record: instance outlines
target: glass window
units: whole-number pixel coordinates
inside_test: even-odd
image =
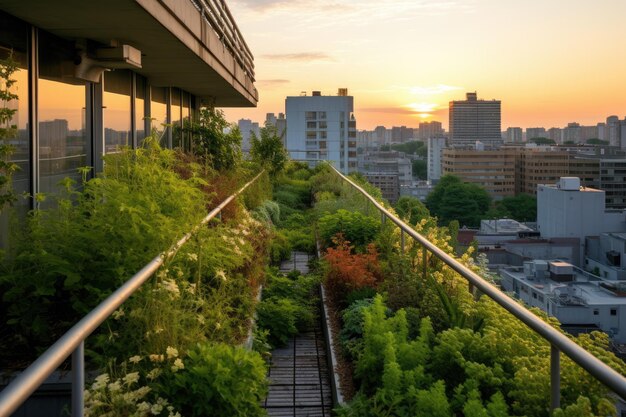
[[[170,104],[172,131],[173,148],[182,147],[182,141],[181,130],[182,126],[181,121],[182,118],[181,113],[181,93],[179,89],[175,88],[171,88],[171,100]]]
[[[321,119],[326,119],[326,112],[318,112],[318,118]]]
[[[152,87],[151,90],[151,123],[152,129],[157,131],[161,146],[167,143],[166,135],[168,133],[164,124],[167,124],[167,112],[166,89],[158,87]]]
[[[186,128],[189,124],[191,120],[191,115],[190,100],[191,98],[189,93],[183,92],[182,108],[183,128]],[[187,133],[183,130],[182,138],[183,146],[184,150],[190,150],[189,132]]]
[[[316,129],[317,125],[317,123],[315,122],[307,122],[307,129]]]
[[[135,113],[135,123],[137,143],[139,147],[143,143],[143,139],[146,137],[145,124],[146,126],[145,113],[146,85],[146,79],[136,74]]]
[[[103,117],[105,153],[110,153],[118,151],[121,146],[130,146],[131,115],[131,73],[128,71],[121,71],[108,71],[104,73]]]
[[[18,169],[13,173],[12,188],[18,199],[14,205],[20,215],[24,215],[30,207],[28,199],[21,198],[20,194],[31,192],[30,174],[30,141],[28,104],[29,100],[27,58],[28,26],[22,22],[10,16],[0,12],[0,71],[5,72],[12,60],[18,67],[8,78],[15,81],[7,91],[4,79],[0,77],[0,89],[14,96],[10,100],[0,101],[0,109],[8,109],[7,119],[0,119],[0,144],[11,144],[14,152],[6,158],[17,165]],[[0,210],[0,247],[6,247],[8,242],[10,210]]]
[[[87,146],[87,138],[85,125],[87,82],[73,78],[75,51],[73,43],[62,40],[40,30],[39,42],[38,117],[39,143],[40,193],[55,193],[60,189],[59,182],[68,176],[80,183],[81,175],[77,169],[88,164],[86,156]]]
[[[320,121],[319,124],[319,128],[322,129],[327,129],[327,122],[323,121]]]
[[[306,134],[306,138],[309,139],[317,139],[317,133],[314,131],[307,131]]]
[[[306,120],[315,120],[316,118],[316,112],[314,112],[308,111],[310,112],[306,112],[305,115]]]

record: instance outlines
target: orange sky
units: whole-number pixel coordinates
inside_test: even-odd
[[[325,0],[233,0],[228,3],[243,35],[255,56],[256,76],[260,99],[256,109],[224,109],[231,122],[243,117],[262,122],[267,112],[284,112],[284,100],[287,95],[297,95],[302,91],[321,90],[323,94],[336,94],[337,87],[346,87],[355,98],[355,114],[358,129],[371,129],[378,125],[398,125],[417,126],[420,120],[440,120],[447,129],[449,100],[464,98],[466,91],[477,91],[480,98],[502,100],[502,127],[562,127],[573,120],[586,125],[604,121],[608,115],[626,116],[626,56],[621,50],[626,34],[626,0]]]

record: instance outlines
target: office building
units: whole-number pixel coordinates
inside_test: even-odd
[[[478,100],[476,92],[466,94],[466,100],[449,102],[449,126],[450,146],[465,145],[472,145],[479,141],[487,145],[498,145],[502,143],[501,132],[501,102],[498,100]]]
[[[459,177],[465,182],[477,184],[485,188],[492,198],[499,199],[516,195],[516,161],[519,150],[515,147],[503,147],[496,150],[484,150],[453,148],[444,149],[442,155],[442,175],[451,174]]]
[[[354,106],[354,100],[352,96],[347,96],[347,89],[340,89],[339,94],[335,96],[326,96],[315,90],[311,96],[290,96],[286,98],[286,118],[287,122],[286,141],[286,148],[292,159],[309,161],[310,166],[314,166],[320,161],[327,160],[344,173],[349,173],[357,170],[357,155],[356,122],[353,112]]]

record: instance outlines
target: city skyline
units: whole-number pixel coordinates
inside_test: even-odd
[[[626,87],[621,75],[626,72],[626,59],[615,52],[622,31],[619,17],[626,13],[626,3],[618,0],[607,0],[600,6],[582,0],[542,2],[535,0],[524,2],[481,0],[451,1],[347,1],[302,0],[289,2],[278,0],[237,0],[229,4],[249,45],[255,52],[256,75],[260,99],[257,109],[224,109],[231,122],[241,118],[263,120],[266,112],[284,112],[284,97],[299,95],[301,91],[321,90],[323,94],[336,94],[337,88],[346,87],[355,98],[355,113],[361,129],[372,129],[378,125],[397,125],[416,126],[422,120],[439,120],[448,129],[448,101],[463,99],[466,92],[478,91],[482,98],[502,100],[502,130],[514,126],[562,127],[573,121],[586,125],[599,123],[612,113],[622,118],[626,115]]]

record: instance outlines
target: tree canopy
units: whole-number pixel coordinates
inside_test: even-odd
[[[241,160],[241,146],[242,136],[237,126],[227,122],[222,111],[214,108],[201,108],[199,122],[192,125],[189,129],[194,138],[194,146],[193,150],[196,155],[210,164],[215,169],[219,171],[234,168]]]
[[[447,224],[454,220],[458,220],[461,226],[477,227],[487,211],[490,209],[491,198],[485,189],[477,184],[463,183],[459,177],[448,175],[444,175],[430,194],[427,196],[426,205],[432,214],[438,218],[440,224]]]
[[[532,142],[533,142],[539,145],[552,145],[556,144],[554,140],[549,138],[543,137],[538,137],[536,138],[532,138],[527,141]]]
[[[399,216],[404,219],[409,221],[410,224],[413,225],[420,221],[424,218],[428,218],[430,216],[430,212],[422,202],[418,199],[413,197],[407,196],[401,196],[398,200],[394,208]]]
[[[283,146],[282,141],[275,126],[271,124],[266,124],[260,131],[259,139],[254,132],[251,132],[251,149],[250,153],[253,159],[258,162],[266,168],[271,176],[274,176],[283,170],[288,159],[287,153]]]
[[[412,173],[413,177],[420,179],[427,179],[427,161],[422,159],[417,159],[413,161],[412,166]]]
[[[400,144],[391,145],[391,149],[409,154],[416,154],[419,156],[426,157],[427,153],[427,147],[425,143],[421,141],[411,141]]]
[[[532,222],[536,221],[537,213],[537,199],[534,197],[527,194],[520,194],[513,197],[506,197],[499,201],[494,202],[492,209],[487,213],[487,217],[492,218],[510,218],[522,222]]]

